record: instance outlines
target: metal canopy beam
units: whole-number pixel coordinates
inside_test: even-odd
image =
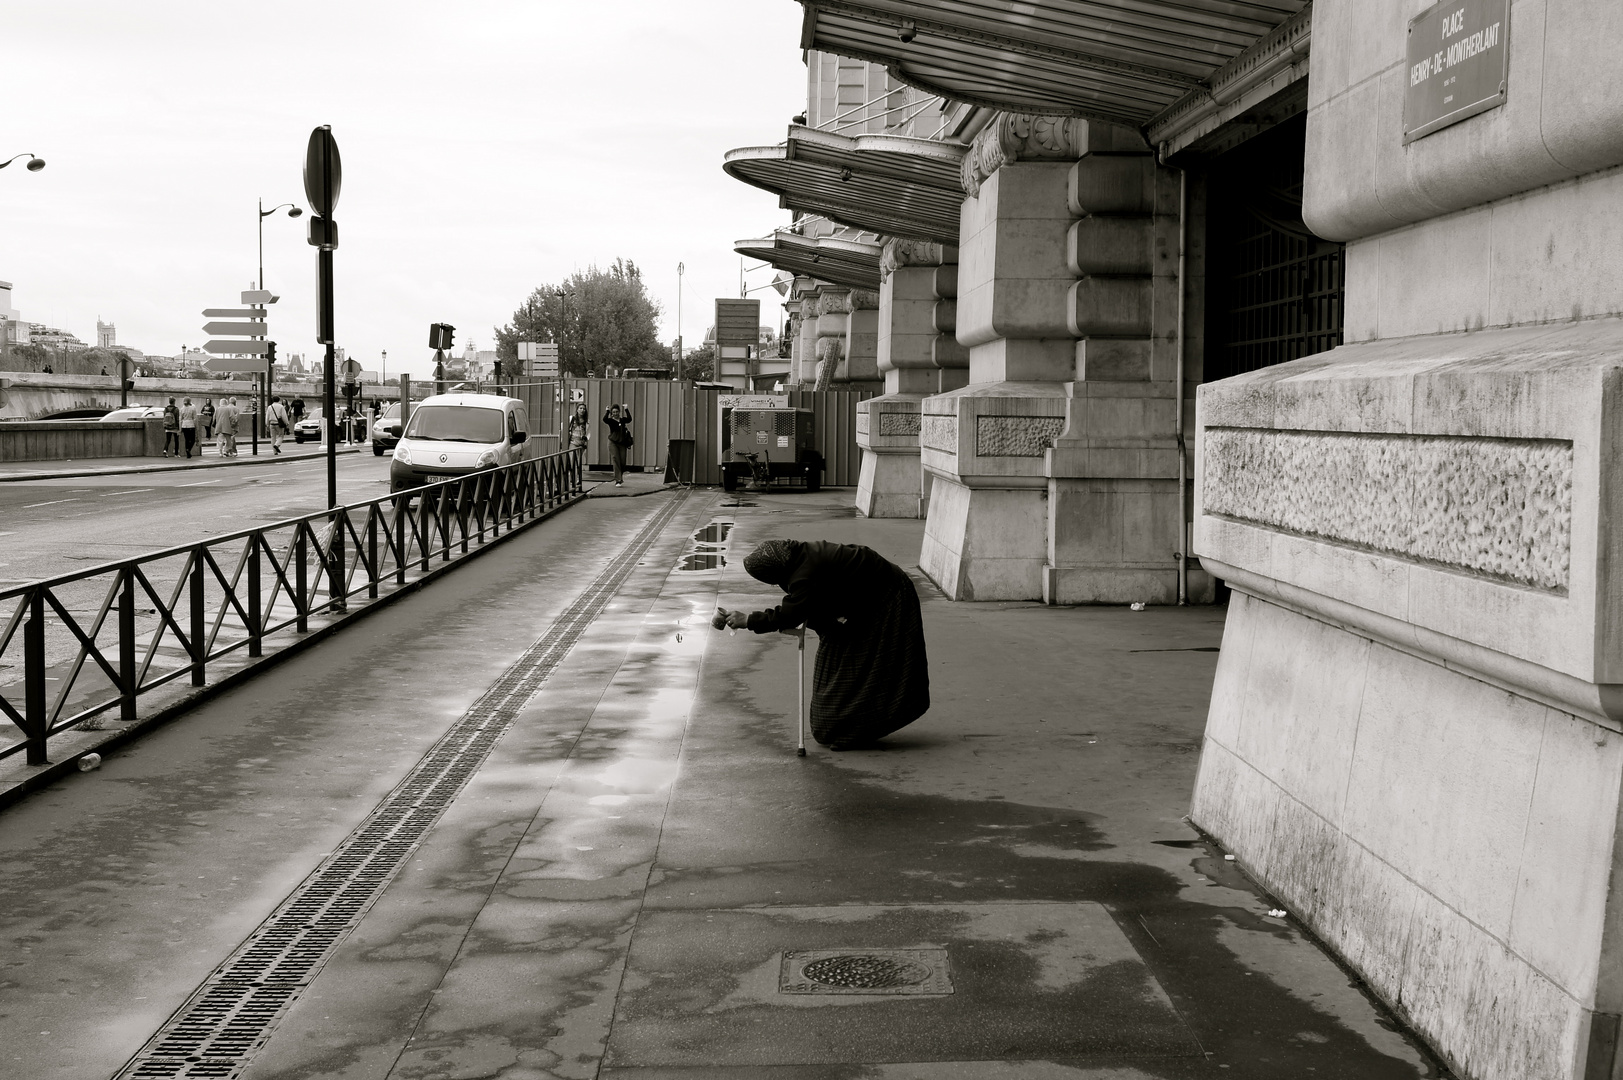
[[[852,288],[878,290],[880,283],[880,249],[877,245],[831,237],[811,238],[779,229],[772,236],[735,242],[735,252],[762,261],[798,276],[805,276]]]
[[[1000,109],[1087,117],[1141,127],[1186,95],[1208,91],[1213,74],[1307,5],[1306,0],[906,0],[802,0],[805,11],[801,46],[883,65],[900,81],[955,100]]]
[[[847,225],[889,236],[956,244],[962,198],[961,170],[965,149],[955,144],[897,136],[869,135],[850,137],[800,126],[791,127],[787,141],[779,146],[739,148],[726,155],[723,168],[732,177],[777,195],[785,208],[817,214]]]

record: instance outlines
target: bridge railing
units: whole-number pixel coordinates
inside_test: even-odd
[[[172,705],[181,679],[195,689],[220,680],[303,636],[342,620],[371,602],[407,586],[582,494],[583,453],[571,450],[418,488],[0,590],[0,760],[24,752],[28,765],[48,765],[52,740],[71,730],[132,724],[157,696]]]

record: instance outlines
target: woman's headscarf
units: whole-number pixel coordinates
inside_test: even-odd
[[[788,540],[771,540],[761,544],[744,559],[744,568],[752,577],[767,584],[782,585],[787,581],[796,561],[798,544]]]

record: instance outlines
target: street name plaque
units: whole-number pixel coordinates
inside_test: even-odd
[[[1445,0],[1410,20],[1407,41],[1407,82],[1404,119],[1404,144],[1411,142],[1506,102],[1508,63],[1509,0]]]

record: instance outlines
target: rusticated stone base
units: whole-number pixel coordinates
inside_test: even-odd
[[[1371,987],[1446,1056],[1460,1075],[1482,1080],[1609,1078],[1618,1018],[1593,1012],[1606,931],[1623,760],[1623,736],[1598,724],[1271,602],[1236,590],[1228,617],[1190,818],[1236,854],[1242,866],[1360,973]]]
[[[939,475],[933,481],[919,567],[953,600],[1036,600],[1042,596],[1042,573],[1046,562],[1047,496],[1042,488],[1005,489],[968,487]]]
[[[924,515],[932,477],[921,469],[919,452],[878,452],[869,448],[863,448],[855,505],[859,514],[872,518],[918,518]]]

